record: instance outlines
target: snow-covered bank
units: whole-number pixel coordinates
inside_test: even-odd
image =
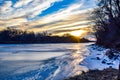
[[[80,61],[80,66],[83,65],[81,66],[86,66],[89,70],[89,71],[76,76],[71,77],[64,79],[67,80],[119,80],[117,79],[118,77],[118,73],[119,73],[118,69],[120,58],[120,52],[113,49],[108,49],[92,44],[94,45],[91,45],[87,47],[89,52],[89,55],[85,58],[84,59],[81,63]]]
[[[79,64],[87,67],[92,70],[99,69],[97,70],[101,70],[111,67],[117,69],[118,69],[120,58],[119,52],[117,51],[113,51],[114,57],[113,55],[111,59],[105,54],[111,49],[107,49],[96,45],[90,45],[88,48],[90,52],[89,56],[88,56],[82,61],[83,62]]]

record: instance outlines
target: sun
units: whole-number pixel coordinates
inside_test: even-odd
[[[78,31],[74,31],[70,32],[71,35],[80,37],[81,36],[86,32],[83,30],[76,30]]]

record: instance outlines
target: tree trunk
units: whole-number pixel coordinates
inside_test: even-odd
[[[118,75],[118,79],[116,80],[120,80],[120,64],[119,62],[119,67],[118,72],[119,70]]]

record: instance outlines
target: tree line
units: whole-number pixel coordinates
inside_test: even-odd
[[[75,43],[82,42],[86,42],[90,41],[84,38],[80,39],[79,37],[76,37],[69,34],[66,34],[62,36],[50,36],[52,35],[46,32],[41,33],[37,33],[26,31],[19,30],[19,29],[8,28],[6,29],[5,29],[1,31],[0,32],[0,43],[6,43],[4,44],[15,43]]]

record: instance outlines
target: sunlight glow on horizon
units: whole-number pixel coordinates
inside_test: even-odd
[[[83,30],[76,30],[78,31],[74,31],[70,32],[71,35],[79,37],[82,37],[84,33],[87,33]]]
[[[82,37],[86,35],[88,31],[84,30],[76,30],[74,31],[64,32],[53,34],[51,35],[54,36],[64,36],[65,34],[69,34],[69,35],[82,38]]]

